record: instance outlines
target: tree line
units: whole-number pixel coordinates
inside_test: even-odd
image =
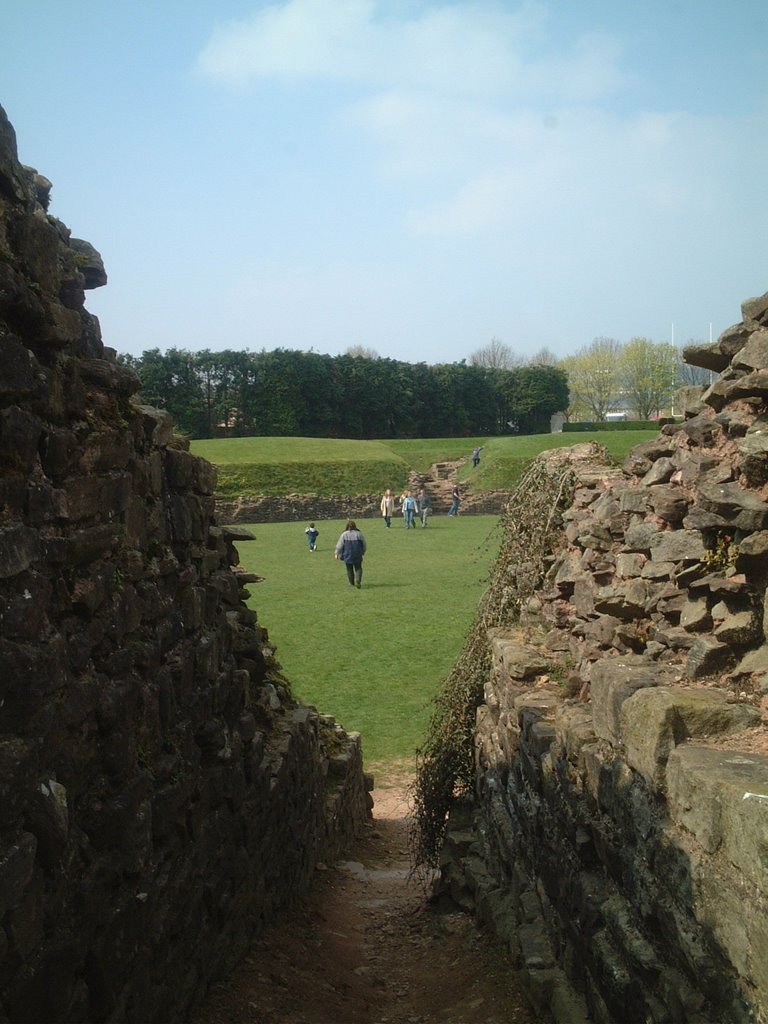
[[[142,401],[170,411],[179,430],[193,438],[224,436],[304,436],[370,439],[377,438],[439,437],[547,432],[552,414],[569,405],[567,376],[562,366],[528,365],[506,369],[459,363],[430,365],[349,353],[337,356],[283,349],[255,352],[245,350],[191,351],[175,348],[162,352],[156,347],[137,357],[125,355],[120,359],[136,371],[142,382]]]
[[[625,344],[608,337],[598,337],[574,354],[559,360],[547,349],[543,349],[532,358],[537,364],[557,366],[566,372],[569,386],[570,405],[563,409],[569,421],[605,421],[609,413],[623,412],[634,419],[646,421],[672,411],[676,390],[685,385],[709,385],[712,375],[707,371],[684,362],[681,350],[666,342],[658,343],[643,337],[635,337]],[[470,355],[472,365],[509,368],[525,365],[525,361],[495,337],[489,344]]]

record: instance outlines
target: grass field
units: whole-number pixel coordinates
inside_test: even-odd
[[[635,444],[656,436],[656,430],[602,431],[590,435],[578,433],[548,434],[517,437],[424,439],[380,441],[362,441],[312,438],[262,437],[192,441],[192,453],[205,457],[219,467],[219,493],[228,499],[250,494],[316,493],[324,495],[371,493],[391,486],[395,491],[405,485],[410,471],[425,472],[433,462],[467,459],[476,444],[483,445],[481,464],[476,471],[469,462],[460,468],[459,480],[471,480],[476,490],[510,489],[532,459],[542,451],[592,440],[605,445],[614,461],[620,462]]]
[[[499,545],[495,517],[465,516],[455,519],[435,517],[428,529],[405,530],[399,517],[388,532],[380,519],[358,523],[369,543],[361,592],[349,587],[343,565],[332,558],[343,521],[319,522],[319,551],[310,554],[304,534],[305,522],[251,526],[257,541],[238,545],[243,566],[264,576],[266,581],[252,587],[251,603],[277,647],[277,656],[296,696],[335,717],[345,728],[362,732],[365,763],[372,771],[410,761],[423,739],[432,700],[454,663],[484,587],[488,567]],[[467,462],[459,471],[460,480],[470,479],[475,490],[510,489],[534,456],[547,449],[594,440],[604,444],[617,462],[638,442],[656,436],[655,430],[515,437],[373,441],[291,438],[246,438],[193,442],[191,450],[220,466],[220,492],[232,497],[251,493],[356,494],[403,486],[411,469],[423,472],[434,462],[467,458],[475,444],[484,445],[479,469]]]
[[[455,661],[485,585],[488,567],[499,546],[496,517],[478,516],[453,518],[435,517],[427,529],[405,530],[399,517],[387,531],[381,519],[357,522],[368,543],[361,591],[349,586],[343,564],[333,559],[334,546],[345,524],[341,521],[319,522],[318,552],[309,553],[302,522],[250,526],[257,540],[238,544],[243,566],[264,576],[266,581],[251,586],[251,602],[277,649],[277,656],[296,696],[335,717],[347,729],[362,732],[365,765],[374,772],[410,759],[423,738],[432,699]]]

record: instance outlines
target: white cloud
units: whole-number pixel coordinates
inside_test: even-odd
[[[370,18],[373,10],[373,0],[289,0],[285,3],[266,6],[247,20],[230,23],[216,30],[198,60],[198,67],[205,74],[220,80],[241,84],[253,78],[272,77],[301,77],[358,78],[365,75],[364,54],[369,45],[366,40]]]
[[[545,53],[547,8],[536,3],[523,3],[515,9],[491,0],[433,5],[398,20],[382,0],[288,0],[262,8],[249,18],[217,28],[198,60],[198,70],[215,80],[240,85],[259,78],[308,78],[354,82],[368,87],[425,90],[448,95],[503,97],[561,96],[564,90],[574,101],[588,101],[616,88],[623,79],[618,67],[619,47],[614,38],[593,33],[577,39],[568,54],[551,56]]]

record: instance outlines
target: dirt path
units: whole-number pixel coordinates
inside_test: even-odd
[[[447,1024],[532,1024],[536,1021],[513,980],[508,959],[494,939],[478,931],[473,921],[462,913],[441,913],[427,904],[418,883],[409,880],[406,789],[401,787],[374,790],[374,819],[345,861],[319,870],[315,890],[278,925],[259,937],[245,963],[227,983],[216,986],[189,1024]]]

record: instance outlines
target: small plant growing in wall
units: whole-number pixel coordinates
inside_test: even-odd
[[[738,544],[734,543],[733,534],[722,532],[716,535],[713,546],[707,551],[702,561],[705,566],[711,571],[722,571],[734,567],[739,551]]]

